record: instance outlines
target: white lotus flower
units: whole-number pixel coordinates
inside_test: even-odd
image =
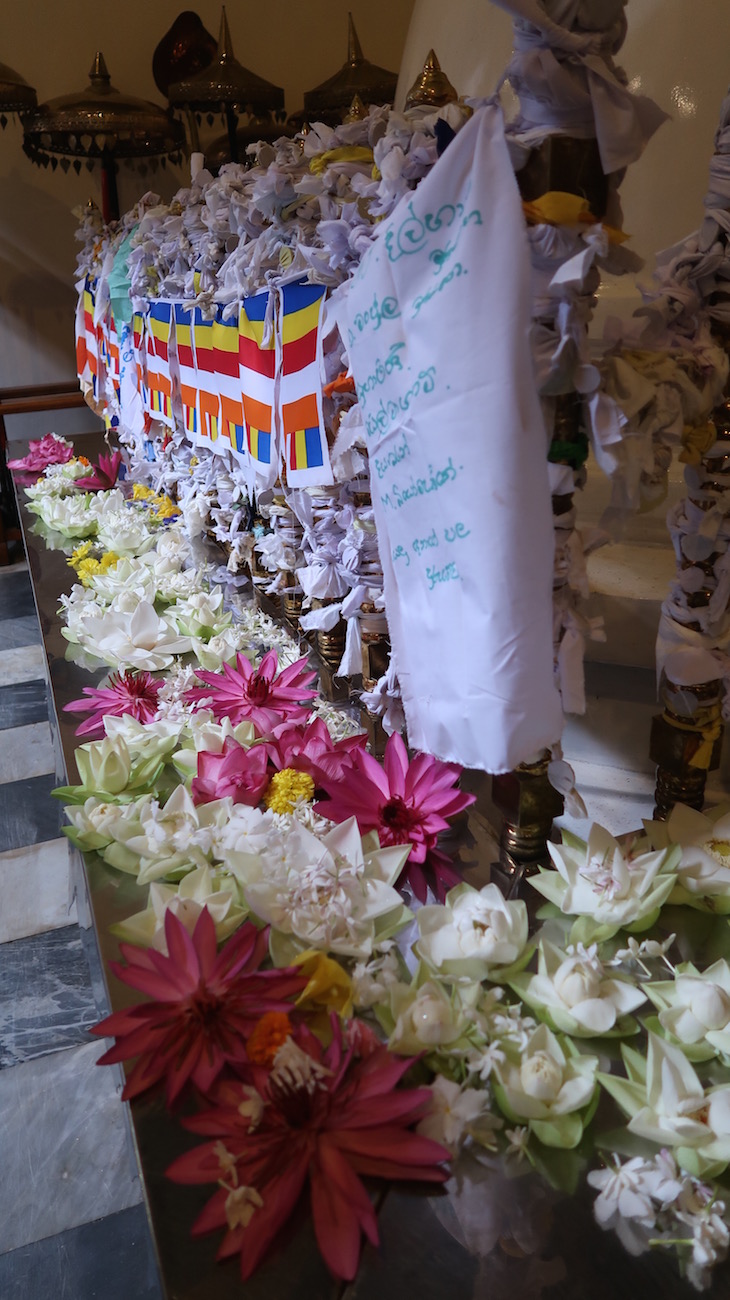
[[[657,847],[667,844],[681,845],[681,858],[677,870],[677,887],[673,901],[695,903],[705,898],[712,898],[712,911],[730,914],[730,807],[723,805],[705,814],[678,803],[673,809],[665,824],[645,822],[648,840]]]
[[[528,920],[526,904],[522,900],[506,901],[496,884],[489,884],[480,890],[461,884],[449,892],[444,906],[436,905],[421,907],[416,915],[421,937],[413,947],[420,958],[443,978],[472,981],[501,977],[504,967],[510,967],[523,956],[527,961]]]
[[[196,807],[184,785],[179,785],[162,807],[156,799],[144,799],[137,802],[137,818],[114,843],[103,851],[104,858],[111,865],[136,876],[140,885],[166,877],[179,877],[197,867],[204,867],[212,862],[215,832],[229,817],[232,805],[230,800],[220,800]]]
[[[154,881],[150,886],[147,908],[111,928],[118,937],[139,946],[152,947],[161,952],[167,953],[165,916],[170,909],[191,935],[203,908],[207,908],[215,924],[216,934],[219,943],[229,937],[246,919],[247,911],[241,904],[235,879],[223,876],[206,865],[189,872],[176,887]]]
[[[666,848],[633,856],[631,850],[625,852],[608,830],[594,824],[590,829],[588,843],[565,831],[561,847],[548,842],[548,849],[556,870],[544,869],[529,882],[565,914],[583,918],[580,937],[586,940],[609,937],[621,928],[647,929],[653,924],[675,885],[679,849]]]
[[[134,593],[138,600],[146,600],[153,605],[157,592],[157,585],[154,577],[149,568],[133,557],[124,556],[120,558],[116,565],[103,572],[92,575],[89,580],[89,586],[96,596],[108,605],[114,603],[122,593]]]
[[[120,804],[108,802],[92,795],[83,804],[67,806],[64,811],[71,825],[62,829],[77,847],[85,852],[96,850],[101,851],[113,843],[124,839],[128,827],[133,823],[137,826],[137,804]]]
[[[108,510],[100,513],[97,524],[97,535],[100,542],[109,550],[121,555],[127,554],[137,556],[154,546],[155,537],[148,527],[144,516],[126,507],[120,510]]]
[[[206,671],[220,671],[224,663],[232,664],[238,651],[251,653],[251,637],[240,625],[232,624],[214,635],[206,641],[196,636],[192,637],[191,647],[200,666]],[[280,667],[284,666],[280,658]]]
[[[182,634],[207,641],[213,636],[219,635],[232,622],[232,614],[223,612],[224,593],[221,589],[210,592],[204,591],[196,591],[184,599],[177,602],[168,609],[168,616],[173,619]]]
[[[181,637],[165,617],[159,616],[149,602],[141,600],[131,614],[114,611],[108,611],[100,617],[86,616],[77,631],[78,639],[82,645],[107,663],[122,670],[129,667],[157,671],[170,665],[175,656],[187,653],[191,647],[190,637]]]
[[[596,1090],[598,1058],[580,1055],[567,1040],[564,1048],[544,1023],[533,1032],[521,1057],[508,1057],[504,1063],[497,1065],[492,1086],[499,1107],[511,1122],[525,1122],[545,1145],[572,1148],[579,1143]]]
[[[409,846],[365,851],[355,818],[351,818],[319,838],[293,819],[277,838],[271,838],[259,857],[239,868],[232,860],[228,865],[241,882],[244,897],[253,914],[272,926],[272,954],[277,965],[287,964],[295,953],[309,947],[361,959],[371,955],[381,938],[388,938],[412,916],[393,886],[408,856]]]
[[[538,974],[520,973],[510,978],[509,983],[522,999],[556,1030],[576,1036],[592,1036],[610,1033],[621,1019],[631,1014],[646,1000],[646,993],[627,981],[614,978],[604,967],[598,957],[595,944],[586,950],[581,943],[565,952],[543,939],[539,946]]]
[[[681,1049],[650,1032],[647,1058],[622,1044],[622,1053],[629,1078],[625,1080],[612,1075],[600,1075],[600,1082],[630,1117],[629,1130],[665,1147],[675,1148],[679,1165],[691,1174],[717,1176],[730,1161],[730,1083],[705,1090],[693,1067]]]
[[[441,1048],[467,1050],[470,1045],[469,1033],[473,1033],[473,1021],[468,1014],[460,990],[454,989],[449,993],[443,985],[434,980],[421,983],[417,981],[411,984],[397,983],[390,986],[390,1014],[393,1027],[388,1040],[388,1048],[397,1054],[416,1055],[426,1050],[437,1051]],[[472,986],[472,997],[478,986]]]
[[[84,538],[96,536],[97,530],[97,521],[89,509],[89,494],[76,494],[68,496],[41,497],[30,503],[29,509],[38,514],[47,526],[69,538]]]
[[[644,985],[646,994],[659,1010],[658,1022],[662,1029],[685,1049],[691,1060],[706,1060],[718,1052],[730,1057],[730,965],[722,958],[702,972],[690,963],[681,964],[676,968],[674,980],[648,983]]]

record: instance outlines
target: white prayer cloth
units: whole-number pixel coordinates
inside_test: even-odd
[[[531,313],[529,252],[518,191],[508,155],[501,111],[491,104],[473,116],[415,192],[405,197],[384,224],[354,277],[339,293],[336,309],[356,383],[368,444],[373,502],[385,582],[386,610],[411,745],[439,757],[496,773],[509,770],[560,738],[563,717],[553,677],[551,586],[554,542],[543,424],[528,345]]]

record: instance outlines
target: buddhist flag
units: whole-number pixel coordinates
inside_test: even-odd
[[[89,372],[88,377],[92,387],[92,393],[95,401],[98,397],[99,375],[99,341],[94,321],[95,309],[95,295],[96,283],[91,277],[87,276],[85,282],[83,298],[84,302],[84,323],[86,360]]]
[[[278,463],[274,455],[276,443],[273,426],[273,406],[244,394],[243,401],[246,431],[247,447],[255,480],[255,486],[260,489],[271,485],[275,480],[278,467]]]
[[[213,331],[214,321],[204,317],[201,309],[196,307],[193,311],[192,332],[197,390],[197,440],[201,446],[214,449],[219,437],[220,421],[220,400],[215,363]]]
[[[91,383],[91,374],[87,357],[86,336],[86,323],[85,318],[87,290],[87,278],[77,281],[77,303],[75,317],[75,344],[77,375],[82,388]]]
[[[170,368],[170,347],[173,317],[173,305],[168,301],[154,301],[149,304],[146,323],[147,400],[147,409],[150,415],[170,428],[174,428],[174,421],[172,403],[172,380]]]
[[[281,292],[282,309],[281,322],[282,357],[282,377],[293,375],[315,365],[318,359],[319,332],[325,293],[325,286],[304,284],[285,285]]]
[[[239,373],[244,415],[245,435],[245,451],[248,458],[252,487],[261,490],[272,485],[277,476],[279,457],[274,417],[277,352],[273,326],[273,303],[267,291],[245,299],[242,303],[238,318],[239,358]]]
[[[120,385],[121,376],[120,367],[120,348],[115,319],[112,311],[110,309],[108,318],[107,341],[107,368],[118,404],[121,398]]]
[[[177,358],[179,370],[183,425],[190,442],[196,445],[199,426],[197,373],[195,363],[193,340],[193,311],[183,303],[177,301],[174,305],[175,330],[177,349]]]
[[[238,457],[246,459],[246,454],[239,353],[239,328],[238,311],[231,319],[224,319],[220,307],[212,328],[213,348],[213,362],[221,403],[220,435],[221,439],[220,450],[226,449],[226,442]]]
[[[280,375],[279,396],[284,444],[283,451],[287,481],[290,487],[300,487],[331,484],[333,480],[322,411],[321,368],[322,353],[321,322],[326,290],[322,285],[294,284],[284,286],[280,292]]]

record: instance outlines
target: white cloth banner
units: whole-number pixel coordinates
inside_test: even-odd
[[[356,383],[368,441],[373,502],[385,582],[386,611],[412,746],[441,758],[496,773],[509,770],[559,739],[563,716],[553,680],[552,619],[553,529],[543,423],[533,376],[529,340],[531,310],[529,254],[520,200],[505,142],[501,111],[489,105],[469,120],[413,195],[404,198],[381,229],[353,279],[338,292],[337,315]]]

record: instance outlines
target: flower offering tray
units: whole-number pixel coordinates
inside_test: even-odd
[[[598,1111],[575,1148],[561,1149],[531,1142],[529,1158],[521,1149],[518,1135],[510,1145],[491,1143],[487,1133],[463,1146],[443,1187],[367,1184],[378,1216],[380,1248],[365,1244],[355,1281],[348,1283],[333,1279],[318,1249],[306,1205],[301,1205],[279,1233],[274,1248],[249,1281],[241,1282],[238,1256],[217,1263],[218,1235],[192,1239],[190,1228],[211,1196],[209,1188],[172,1183],[165,1174],[172,1163],[200,1142],[178,1122],[194,1107],[185,1101],[172,1116],[160,1096],[136,1098],[129,1107],[130,1131],[140,1172],[165,1300],[354,1300],[400,1300],[405,1294],[423,1300],[533,1300],[610,1300],[629,1291],[647,1300],[684,1300],[697,1293],[679,1273],[675,1259],[667,1250],[631,1255],[615,1231],[606,1231],[594,1217],[595,1187],[586,1186],[586,1173],[603,1168],[600,1153],[619,1151],[623,1160],[647,1149],[633,1143],[617,1104],[602,1090]],[[76,781],[77,718],[63,709],[106,674],[70,660],[57,611],[60,594],[68,592],[75,578],[62,552],[47,549],[19,489],[19,509],[46,656],[57,740],[69,783]],[[73,852],[79,914],[90,941],[98,946],[108,1000],[99,1017],[139,1000],[108,968],[119,959],[119,943],[111,929],[139,910],[139,893],[134,878],[109,868],[98,855]],[[465,880],[479,889],[489,882],[495,855],[487,777],[465,772],[461,785],[478,796],[444,844]],[[675,907],[662,921],[676,929],[682,959],[705,965],[727,952],[728,920]],[[605,1074],[620,1068],[619,1039],[608,1037],[590,1042]],[[720,1264],[704,1294],[719,1300],[730,1288],[727,1265]],[[544,901],[526,881],[513,886],[533,917]],[[100,435],[84,437],[83,453],[94,459],[105,449]]]

